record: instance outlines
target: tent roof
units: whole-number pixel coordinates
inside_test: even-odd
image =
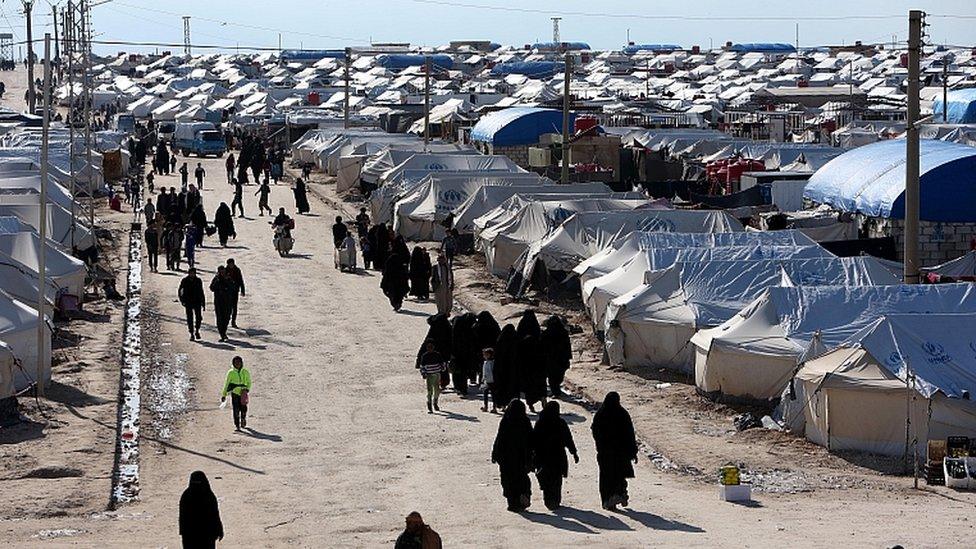
[[[905,141],[889,140],[863,146],[847,152],[828,162],[809,179],[803,197],[844,211],[857,212],[874,217],[904,219],[905,168]],[[920,159],[921,219],[940,222],[976,222],[976,148],[958,144],[932,140],[921,140]]]
[[[513,107],[485,115],[476,123],[471,132],[471,141],[490,143],[496,146],[509,146],[534,144],[538,143],[541,135],[549,133],[561,133],[562,123],[562,114],[559,110],[534,107]],[[576,116],[570,112],[571,126]]]

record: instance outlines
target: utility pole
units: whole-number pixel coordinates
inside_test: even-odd
[[[561,17],[553,17],[551,18],[553,25],[553,41],[554,45],[558,46],[561,42],[560,35],[560,30],[559,26],[560,26]]]
[[[51,74],[50,59],[50,49],[51,35],[46,33],[44,39],[44,45],[43,114],[41,155],[40,166],[41,175],[39,205],[39,231],[40,245],[38,249],[38,296],[37,353],[36,377],[38,397],[43,397],[45,392],[44,373],[46,367],[44,337],[44,331],[46,327],[44,320],[45,311],[46,285],[47,217],[47,195],[48,177],[49,139]]]
[[[189,56],[191,53],[190,25],[190,16],[182,16],[183,23],[184,37],[184,53]]]
[[[561,184],[569,184],[569,163],[570,141],[570,84],[571,76],[573,71],[572,67],[573,59],[570,53],[566,51],[564,61],[565,68],[564,77],[564,90],[562,120],[563,125],[562,132],[561,161]]]
[[[350,126],[350,69],[352,53],[352,49],[346,46],[345,51],[344,76],[344,128],[349,130]]]
[[[54,60],[60,61],[59,45],[58,34],[58,29],[57,8],[53,3],[51,6],[53,21],[53,26],[54,36],[53,40],[54,46]],[[60,68],[59,70],[59,76],[60,74]]]
[[[425,80],[424,103],[424,152],[428,152],[430,137],[430,84],[431,62],[430,56],[425,56]]]
[[[648,101],[650,100],[650,74],[649,59],[645,59],[645,100]]]
[[[80,50],[83,57],[83,92],[85,131],[84,143],[86,163],[88,174],[89,229],[94,228],[95,192],[95,172],[92,160],[92,150],[95,145],[92,130],[92,116],[93,98],[91,76],[91,31],[90,8],[89,0],[80,0],[80,30],[81,46]]]
[[[919,284],[919,263],[920,185],[920,150],[918,121],[920,117],[920,56],[922,48],[922,36],[925,13],[919,10],[910,10],[909,15],[908,70],[908,92],[906,158],[904,234],[904,283],[909,284]]]
[[[278,51],[279,57],[280,57],[282,50],[282,36],[280,32],[278,34]]]
[[[799,24],[798,21],[795,25],[795,44],[796,70],[799,75],[800,72],[800,57],[799,34]]]
[[[948,85],[947,81],[948,77],[948,67],[947,56],[943,58],[943,74],[942,79],[943,97],[942,114],[944,123],[948,123]]]
[[[62,19],[64,26],[63,36],[67,60],[68,82],[68,114],[67,118],[69,135],[69,175],[71,198],[71,222],[70,235],[72,250],[76,244],[77,214],[77,185],[75,169],[75,139],[76,101],[74,55],[77,50],[76,35],[76,22],[75,5],[73,1],[69,0],[63,14]]]
[[[32,42],[32,9],[34,0],[22,0],[23,7],[26,20],[27,62],[28,90],[28,110],[30,114],[34,114],[36,105],[36,94],[34,78],[34,58]]]

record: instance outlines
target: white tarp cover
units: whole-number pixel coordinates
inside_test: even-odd
[[[81,300],[84,296],[85,279],[87,272],[83,262],[62,252],[51,245],[43,246],[45,253],[45,268],[48,279],[69,294]],[[38,250],[42,247],[38,234],[22,232],[14,234],[0,234],[0,254],[8,256],[21,263],[28,268],[37,276],[38,270]]]
[[[502,155],[452,154],[417,153],[406,160],[383,173],[380,177],[378,182],[382,185],[389,183],[396,183],[405,177],[405,172],[423,172],[427,173],[445,171],[484,171],[523,172],[527,171],[520,167],[507,157]]]
[[[14,382],[15,370],[15,366],[14,355],[9,346],[0,341],[0,399],[9,398],[15,394],[15,386]]]
[[[33,230],[39,233],[40,228],[40,208],[38,204],[38,195],[18,195],[21,203],[14,203],[13,197],[6,197],[6,200],[0,200],[0,216],[14,216],[25,222]],[[71,212],[55,204],[48,204],[46,208],[46,233],[49,238],[70,250],[72,242]],[[74,243],[78,250],[85,250],[95,244],[94,236],[88,229],[85,223],[79,218],[75,225]]]
[[[0,203],[3,203],[4,197],[19,194],[33,194],[39,197],[41,178],[39,174],[26,175],[2,173],[0,179]],[[70,211],[73,202],[70,191],[64,187],[49,179],[47,187],[47,195],[48,201]],[[22,199],[18,198],[16,203],[23,203]],[[19,193],[18,190],[24,190],[25,192]]]
[[[36,309],[38,296],[38,278],[37,274],[21,263],[8,256],[0,254],[0,289],[7,293],[11,297],[20,301]],[[48,278],[45,290],[45,302],[44,313],[49,316],[53,316],[54,308],[57,302],[58,292],[57,286]]]
[[[394,168],[401,165],[412,157],[418,154],[423,154],[422,141],[420,141],[420,150],[417,149],[415,136],[408,136],[414,140],[414,144],[406,140],[403,144],[391,145],[384,151],[376,155],[365,163],[361,175],[362,181],[369,184],[379,185],[382,176]],[[449,155],[472,155],[483,156],[474,149],[463,149],[455,151],[451,151]],[[410,169],[416,169],[422,165],[416,163]]]
[[[942,284],[938,285],[903,285],[850,287],[836,286],[774,287],[769,289],[738,313],[717,327],[699,332],[691,339],[695,349],[696,384],[702,391],[770,400],[779,395],[791,377],[800,357],[818,330],[825,347],[833,349],[884,315],[895,313],[976,313],[976,289],[970,284]]]
[[[774,259],[754,261],[724,261],[677,263],[663,270],[648,272],[642,285],[611,301],[607,308],[605,323],[616,321],[623,333],[623,354],[626,365],[664,366],[687,372],[692,370],[694,355],[689,342],[697,330],[717,326],[731,318],[771,286],[813,286],[822,285],[865,286],[897,283],[896,277],[870,258],[815,258],[811,259]],[[621,345],[619,338],[612,345]]]
[[[943,277],[950,277],[958,279],[966,279],[970,280],[976,277],[976,251],[971,251],[960,257],[936,266],[923,268],[923,272],[930,273]]]
[[[639,252],[656,249],[673,249],[711,247],[768,245],[783,246],[804,246],[817,245],[814,241],[798,230],[785,230],[781,231],[756,231],[721,233],[673,233],[637,231],[627,234],[588,259],[583,261],[572,270],[580,277],[580,283],[585,284],[588,280],[608,273],[625,264]]]
[[[355,154],[340,156],[337,163],[336,178],[336,193],[344,193],[352,189],[358,185],[362,168],[368,156],[364,154]]]
[[[530,245],[526,257],[522,262],[522,289],[530,282],[540,264],[548,271],[570,271],[582,261],[604,249],[620,237],[635,231],[649,232],[694,233],[723,233],[743,231],[742,223],[724,211],[686,210],[672,210],[664,206],[649,204],[631,211],[601,212],[581,212],[571,217],[545,238]]]
[[[542,192],[552,195],[557,194],[575,194],[608,195],[612,193],[611,189],[602,183],[584,183],[565,185],[557,185],[551,181],[547,181],[544,189],[537,189],[535,185],[514,185],[505,187],[495,186],[483,187],[470,196],[468,200],[457,208],[455,212],[454,227],[462,234],[472,233],[474,229],[474,220],[486,214],[517,194],[532,197],[533,193]]]
[[[36,379],[38,358],[37,331],[37,324],[40,318],[36,310],[0,292],[0,342],[5,343],[13,353],[15,358],[20,361],[24,368],[14,370],[13,385],[16,392],[24,390]],[[42,330],[44,340],[41,347],[43,370],[43,383],[48,384],[51,378],[51,329]]]
[[[613,299],[630,291],[644,283],[646,272],[668,268],[676,263],[720,261],[754,261],[768,259],[802,259],[834,257],[830,252],[818,245],[806,246],[760,246],[735,246],[692,248],[656,248],[636,253],[628,262],[604,275],[589,279],[581,285],[581,294],[594,326],[599,330],[603,330],[606,308]]]
[[[394,230],[409,240],[419,241],[426,240],[439,240],[444,237],[445,231],[441,223],[473,194],[484,186],[540,186],[549,180],[534,173],[499,173],[490,172],[451,172],[430,174],[416,187],[404,195],[395,205]]]
[[[798,370],[794,384],[808,397],[803,408],[804,432],[810,440],[836,450],[856,450],[895,456],[903,455],[906,448],[906,437],[920,441],[945,438],[952,435],[976,436],[976,402],[962,398],[965,390],[971,395],[976,389],[976,355],[972,348],[972,327],[976,318],[974,314],[890,314],[875,320],[834,351],[804,363]],[[915,399],[910,408],[906,407],[906,391],[909,387],[923,398]]]
[[[545,201],[531,202],[512,215],[508,219],[482,231],[478,235],[479,244],[486,255],[489,271],[498,276],[508,276],[509,270],[531,242],[540,240],[574,214],[587,211],[618,211],[638,208],[649,203],[646,199],[625,199],[591,198],[590,199]]]

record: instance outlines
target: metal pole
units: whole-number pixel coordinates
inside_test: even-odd
[[[564,89],[562,121],[563,122],[562,135],[561,160],[562,164],[561,169],[561,184],[569,184],[569,162],[570,140],[570,83],[572,71],[572,64],[573,60],[571,54],[567,52],[564,59],[565,68],[564,73]]]
[[[947,82],[948,74],[948,67],[946,57],[943,57],[943,76],[942,80],[943,94],[943,105],[942,111],[943,119],[944,123],[948,123],[948,116],[947,112],[948,100],[948,86]]]
[[[50,101],[51,78],[50,69],[50,34],[46,33],[44,37],[44,79],[42,140],[40,169],[41,173],[39,207],[39,228],[40,245],[38,249],[38,298],[37,309],[38,313],[37,336],[37,363],[36,367],[37,395],[42,397],[44,393],[44,371],[46,367],[44,337],[45,321],[44,323],[46,284],[46,270],[45,259],[47,247],[47,210],[46,206],[47,198],[49,145]]]
[[[427,153],[430,139],[430,123],[429,119],[430,111],[430,83],[431,61],[430,56],[425,56],[425,80],[424,103],[424,151]]]
[[[909,34],[908,53],[909,59],[906,155],[906,178],[904,228],[904,283],[909,284],[919,284],[919,252],[918,248],[920,216],[920,181],[919,162],[920,150],[918,121],[920,114],[919,88],[920,84],[920,54],[922,47],[922,31],[924,12],[912,9],[909,14]]]
[[[24,13],[26,18],[27,48],[28,93],[28,110],[30,114],[34,114],[36,105],[36,93],[34,79],[34,57],[32,43],[32,12],[33,0],[23,0]]]
[[[80,10],[81,22],[81,52],[84,57],[83,64],[83,93],[85,124],[85,151],[88,174],[89,209],[89,228],[94,228],[95,192],[95,175],[92,160],[92,149],[94,145],[92,131],[92,88],[91,84],[90,15],[88,0],[81,0]]]
[[[352,54],[351,48],[347,47],[345,50],[344,77],[344,128],[348,129],[350,126],[350,73],[351,58]]]
[[[74,53],[76,49],[74,22],[75,18],[73,2],[69,1],[65,10],[63,20],[65,27],[64,38],[67,55],[69,94],[69,113],[67,118],[69,131],[69,175],[71,198],[71,245],[72,251],[76,244],[77,210],[77,186],[74,162],[75,158],[75,106],[76,100],[74,84]]]
[[[54,60],[60,61],[59,43],[58,36],[58,25],[57,10],[56,6],[52,4],[51,6],[53,19],[54,41]],[[58,68],[60,69],[60,62],[58,63]],[[59,71],[59,77],[60,75],[60,70]]]

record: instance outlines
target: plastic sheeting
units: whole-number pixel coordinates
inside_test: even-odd
[[[532,279],[537,269],[541,267],[549,271],[571,271],[583,260],[592,256],[622,236],[635,231],[685,233],[721,233],[743,231],[741,223],[726,212],[718,211],[672,210],[665,205],[650,203],[633,211],[609,212],[581,212],[568,219],[554,231],[543,239],[532,243],[528,249],[526,257],[519,261],[522,265],[520,294]]]
[[[829,285],[860,286],[897,283],[897,279],[886,269],[869,258],[816,258],[804,259],[678,263],[666,269],[647,273],[644,284],[610,302],[606,314],[605,322],[617,321],[624,335],[624,350],[625,364],[663,366],[687,372],[691,371],[694,355],[690,341],[696,330],[716,326],[731,318],[771,286],[808,286]]]
[[[489,143],[498,146],[533,145],[539,143],[540,137],[545,134],[562,132],[562,112],[558,110],[533,107],[513,107],[485,115],[476,123],[471,132],[471,141]],[[575,115],[570,112],[570,126],[574,127]]]
[[[942,122],[953,124],[976,124],[976,88],[948,90],[947,113],[947,118]],[[942,119],[943,107],[943,101],[940,94],[935,100],[933,104],[933,112],[937,120]]]
[[[805,189],[804,197],[821,204],[827,204],[842,211],[857,212],[873,217],[904,219],[905,164],[905,143],[899,139],[867,145],[847,152],[829,162],[811,177]],[[976,148],[941,141],[921,140],[920,156],[921,220],[940,222],[975,222],[976,216]]]
[[[945,284],[941,285],[897,285],[866,287],[821,286],[817,287],[773,287],[728,320],[715,328],[699,331],[692,340],[696,354],[696,382],[699,388],[707,392],[721,392],[726,395],[764,399],[778,397],[791,377],[800,357],[818,330],[826,348],[837,347],[884,315],[902,313],[976,313],[976,288],[969,284]]]
[[[441,240],[445,234],[443,223],[448,216],[480,189],[485,186],[496,186],[539,187],[549,180],[534,173],[510,173],[500,174],[490,172],[467,172],[430,174],[415,188],[404,195],[396,204],[394,210],[394,230],[410,241]]]
[[[37,202],[40,195],[16,195],[4,197],[0,202],[0,216],[14,216],[21,220],[29,226],[28,230],[39,232],[40,222],[40,208]],[[47,237],[69,250],[72,246],[72,233],[71,212],[55,204],[48,204],[46,208],[46,221]],[[78,250],[84,251],[95,244],[95,239],[85,222],[78,218],[75,224],[74,243]],[[19,202],[13,198],[20,198]]]
[[[950,277],[971,280],[976,279],[976,251],[970,251],[960,257],[936,266],[923,268],[923,272],[937,275],[940,277]]]
[[[636,255],[644,250],[737,246],[806,246],[817,245],[814,241],[799,231],[793,230],[713,233],[680,233],[635,231],[617,240],[600,252],[583,261],[572,270],[580,277],[580,281],[583,285],[589,280],[606,274],[625,264]]]
[[[474,229],[474,220],[488,213],[516,195],[531,199],[541,193],[551,197],[558,194],[587,195],[603,195],[607,196],[612,193],[611,189],[602,183],[583,183],[567,185],[558,185],[549,180],[545,180],[545,185],[543,189],[536,185],[489,186],[483,187],[473,194],[462,204],[455,211],[454,227],[461,233],[472,233]]]
[[[21,362],[23,369],[14,368],[13,388],[17,393],[27,388],[37,380],[38,348],[38,338],[37,323],[45,321],[38,314],[36,310],[0,292],[0,342],[4,343],[12,352],[15,358]],[[49,328],[42,330],[43,338],[41,349],[41,364],[43,364],[40,381],[46,384],[51,382],[51,332]]]
[[[587,211],[606,211],[636,209],[648,203],[647,199],[624,199],[592,198],[594,199],[562,200],[529,203],[503,221],[479,233],[478,238],[481,248],[485,252],[489,271],[498,276],[507,276],[511,267],[532,242],[540,240],[575,213]]]
[[[38,249],[43,249],[45,253],[45,267],[47,278],[61,290],[81,300],[84,296],[85,279],[87,272],[83,262],[62,252],[50,245],[42,246],[38,235],[34,233],[27,233],[23,232],[14,234],[0,234],[0,261],[5,256],[12,258],[30,269],[35,277],[38,276]]]

